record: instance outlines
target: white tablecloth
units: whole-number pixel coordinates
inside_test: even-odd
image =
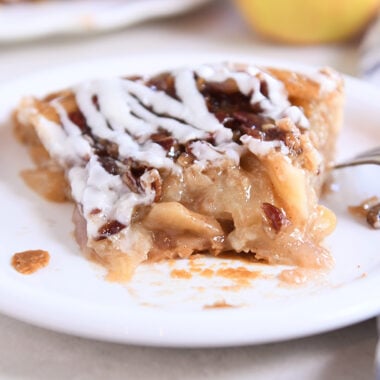
[[[376,326],[373,320],[330,333],[283,343],[251,347],[216,349],[165,349],[136,347],[97,342],[55,333],[31,326],[0,315],[0,380],[16,379],[20,380],[63,379],[97,380],[104,379],[240,379],[266,379],[351,380],[373,378],[373,363],[377,335]],[[64,38],[49,38],[35,42],[12,44],[0,46],[0,82],[17,78],[27,73],[53,66],[101,57],[142,52],[189,51],[213,51],[228,50],[238,53],[251,52],[260,56],[319,65],[330,65],[346,73],[355,75],[357,71],[357,44],[346,44],[305,47],[294,47],[272,44],[262,40],[249,31],[228,2],[218,1],[200,10],[174,19],[149,22],[123,30],[107,34]]]

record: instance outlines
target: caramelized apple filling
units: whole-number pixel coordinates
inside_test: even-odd
[[[322,240],[335,228],[335,215],[317,203],[341,120],[342,86],[340,78],[328,71],[321,71],[313,77],[280,70],[263,70],[249,65],[204,65],[194,69],[183,69],[146,79],[139,77],[89,82],[42,99],[25,99],[15,115],[16,135],[27,145],[37,169],[24,172],[23,177],[32,188],[48,199],[58,201],[71,198],[76,205],[73,219],[76,227],[76,238],[82,250],[108,268],[110,279],[121,281],[129,279],[138,264],[144,261],[178,257],[184,258],[201,251],[217,255],[223,252],[254,253],[257,258],[273,264],[287,264],[313,268],[329,267],[332,258],[321,245]]]

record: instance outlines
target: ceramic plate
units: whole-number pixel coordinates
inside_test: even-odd
[[[36,3],[24,3],[9,5],[0,5],[0,42],[10,42],[20,40],[28,40],[50,35],[62,34],[85,33],[110,30],[137,23],[151,18],[166,17],[185,12],[211,0],[88,0],[49,0]]]
[[[274,267],[229,259],[201,259],[141,265],[130,284],[122,285],[105,281],[103,270],[83,257],[73,239],[71,217],[72,205],[50,203],[40,198],[24,185],[19,175],[20,170],[31,166],[25,150],[13,138],[7,118],[21,96],[28,94],[41,95],[84,79],[122,74],[149,73],[186,64],[227,60],[264,63],[250,56],[208,55],[167,55],[143,55],[78,64],[40,73],[3,85],[0,89],[0,131],[1,161],[0,194],[2,217],[0,267],[0,311],[16,318],[51,329],[81,336],[118,342],[151,345],[186,347],[241,345],[283,340],[322,332],[360,321],[380,313],[380,298],[375,290],[380,288],[380,231],[375,231],[348,213],[347,206],[357,204],[369,196],[380,195],[380,167],[371,166],[340,170],[335,173],[335,182],[339,190],[328,194],[323,201],[337,213],[338,223],[336,231],[325,242],[336,261],[335,268],[326,276],[315,279],[302,286],[290,286],[279,282],[276,276],[284,267]],[[346,78],[347,95],[344,127],[339,144],[339,156],[343,158],[380,143],[380,90],[353,78]],[[11,254],[28,249],[44,249],[51,253],[51,262],[47,267],[32,275],[26,276],[18,273],[10,266]],[[249,273],[247,281],[225,275],[230,268],[239,268]],[[309,68],[282,62],[269,62],[269,64],[305,70]]]

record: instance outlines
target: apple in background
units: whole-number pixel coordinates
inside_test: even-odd
[[[379,10],[380,0],[235,0],[243,15],[251,26],[260,33],[275,40],[292,43],[320,43],[346,40],[362,32]]]

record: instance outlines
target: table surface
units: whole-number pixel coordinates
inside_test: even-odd
[[[11,379],[113,379],[257,379],[312,379],[335,380],[373,379],[373,364],[377,337],[375,320],[369,321],[329,333],[282,343],[246,347],[211,349],[172,349],[139,347],[92,341],[60,334],[31,326],[4,316],[0,315],[0,380]],[[258,56],[299,62],[316,65],[330,65],[345,73],[353,75],[357,74],[358,56],[357,42],[319,46],[284,46],[262,40],[248,29],[229,2],[220,0],[188,14],[169,19],[152,21],[109,33],[69,37],[50,37],[34,42],[0,45],[0,83],[45,68],[96,58],[145,52],[179,52],[184,51],[205,52],[230,51],[234,53],[252,53]]]

